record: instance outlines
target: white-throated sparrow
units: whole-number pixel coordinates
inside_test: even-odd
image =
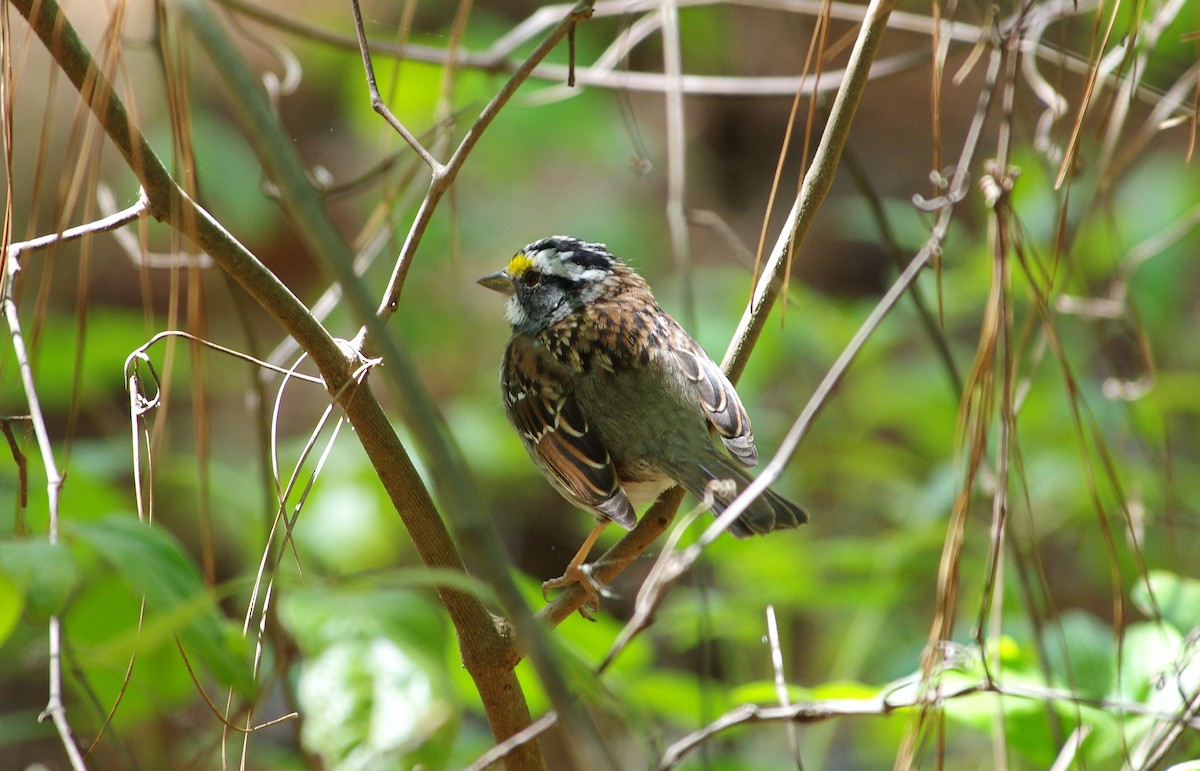
[[[676,483],[701,500],[712,489],[714,513],[719,514],[750,479],[740,465],[752,466],[758,461],[749,418],[732,384],[705,352],[657,303],[645,281],[604,246],[561,235],[530,243],[512,258],[505,269],[480,279],[479,284],[510,296],[505,313],[514,330],[499,373],[506,416],[520,433],[525,448],[549,482],[574,505],[590,510],[599,521],[561,578],[544,583],[544,591],[578,581],[588,591],[591,606],[598,604],[595,587],[581,566],[600,531],[610,520],[629,530],[636,524],[636,509]],[[804,510],[767,489],[729,529],[738,538],[801,525],[809,518]],[[716,449],[708,431],[711,424],[737,463]]]

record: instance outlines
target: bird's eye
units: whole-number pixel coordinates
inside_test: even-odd
[[[522,277],[523,283],[527,286],[535,286],[541,282],[541,274],[535,271],[526,271]]]

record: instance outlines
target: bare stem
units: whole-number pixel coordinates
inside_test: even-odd
[[[32,426],[47,478],[48,540],[50,544],[58,543],[60,516],[59,502],[64,478],[58,468],[24,340],[14,295],[14,290],[23,252],[48,246],[118,227],[143,215],[147,211],[145,198],[139,198],[138,202],[118,214],[55,234],[12,245],[5,249],[5,271],[0,292],[0,305],[10,330],[14,355],[19,373]],[[81,771],[87,766],[75,740],[67,717],[62,688],[62,631],[60,618],[55,615],[50,618],[48,630],[48,703],[40,718],[50,717],[73,769]]]
[[[386,320],[396,311],[409,267],[425,231],[439,202],[452,185],[458,172],[486,129],[538,65],[568,33],[577,23],[590,17],[592,13],[593,0],[579,0],[562,18],[491,100],[468,131],[451,157],[444,166],[434,168],[429,190],[419,209],[403,245],[377,313],[380,318]]]
[[[355,28],[369,92],[371,107],[377,113],[392,127],[436,175],[443,167],[390,110],[383,99],[378,89],[373,65],[367,41],[358,0],[351,0]]]
[[[9,0],[24,17],[78,91],[145,190],[149,213],[173,226],[200,246],[294,337],[315,362],[330,393],[339,393],[358,365],[279,279],[207,212],[186,195],[159,160],[138,127],[131,123],[123,104],[55,0]],[[339,400],[426,567],[465,573],[463,562],[413,464],[367,384],[346,390]],[[512,735],[530,723],[529,710],[513,669],[518,658],[509,626],[493,617],[474,594],[443,584],[437,590],[457,631],[464,664],[476,683],[497,739]],[[542,761],[535,748],[519,752],[509,759],[510,768],[542,768]],[[203,11],[192,4],[188,7],[204,22]]]

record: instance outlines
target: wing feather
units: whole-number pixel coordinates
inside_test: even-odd
[[[734,457],[746,466],[754,466],[758,459],[749,418],[733,386],[723,372],[693,340],[688,337],[684,343],[673,348],[676,360],[685,376],[694,388],[698,401],[708,420],[716,430],[725,446]]]
[[[598,434],[591,428],[570,387],[571,380],[564,366],[553,358],[547,350],[530,337],[518,334],[509,344],[502,373],[502,387],[506,410],[512,422],[521,434],[527,449],[551,482],[573,502],[629,529],[636,525],[636,515],[619,481],[612,459]]]

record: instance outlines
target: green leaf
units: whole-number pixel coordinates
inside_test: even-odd
[[[1170,626],[1145,622],[1130,625],[1125,632],[1122,653],[1122,664],[1120,684],[1113,689],[1112,698],[1150,702],[1167,714],[1182,705],[1179,688],[1175,681],[1179,674],[1180,662],[1186,660],[1185,653],[1184,637]]]
[[[327,647],[321,654],[304,665],[296,691],[305,717],[301,739],[307,750],[319,754],[329,767],[344,771],[390,767],[409,767],[415,761],[438,766],[437,758],[446,756],[456,725],[457,710],[443,676],[423,655],[406,645],[382,636],[350,636]]]
[[[1061,614],[1057,630],[1046,634],[1046,652],[1050,671],[1059,676],[1058,685],[1070,688],[1079,694],[1098,698],[1108,694],[1112,684],[1114,667],[1113,632],[1110,627],[1086,612],[1078,610],[1068,610]]]
[[[114,727],[119,731],[134,730],[159,716],[187,708],[196,697],[196,689],[182,662],[174,641],[175,630],[180,625],[173,614],[151,614],[138,624],[141,601],[123,578],[93,557],[94,569],[72,600],[64,620],[64,631],[75,654],[78,667],[98,704],[111,705],[120,700],[120,707],[114,715]],[[197,663],[200,675],[208,680]]]
[[[279,606],[280,620],[307,656],[315,656],[348,637],[366,639],[382,635],[415,645],[432,657],[438,656],[448,643],[444,618],[426,597],[413,591],[359,583],[334,587],[312,584],[294,588],[284,596]],[[396,571],[389,576],[404,575],[404,571]],[[417,578],[426,571],[412,571]]]
[[[47,618],[61,611],[68,597],[78,582],[79,574],[68,548],[61,544],[54,544],[41,540],[0,540],[0,576],[6,577],[24,597],[24,603],[32,615],[40,619]]]
[[[204,586],[198,568],[179,543],[163,529],[146,526],[131,518],[114,516],[94,523],[73,523],[63,530],[96,551],[133,591],[145,597],[149,613],[148,622],[164,621],[174,628],[189,655],[198,658],[221,683],[234,686],[246,694],[253,689],[253,677],[249,665],[248,650],[237,629],[218,613],[212,593]]]
[[[1132,600],[1145,615],[1151,618],[1156,618],[1155,605],[1165,619],[1173,625],[1177,631],[1185,633],[1194,628],[1200,621],[1200,581],[1161,570],[1149,572],[1146,582],[1139,582],[1131,591]]]
[[[24,596],[17,584],[0,572],[0,646],[2,646],[14,629],[24,606]]]
[[[626,700],[636,707],[651,713],[663,720],[679,725],[687,725],[697,719],[697,705],[704,705],[709,714],[717,714],[726,710],[732,705],[729,695],[718,687],[700,680],[692,673],[665,668],[646,672],[623,684]]]
[[[851,700],[866,700],[874,698],[879,694],[879,688],[854,681],[839,680],[824,683],[808,688],[792,684],[785,684],[789,703],[823,701],[836,699]],[[745,683],[730,690],[729,699],[732,704],[753,703],[775,706],[779,701],[774,680],[758,680]]]

